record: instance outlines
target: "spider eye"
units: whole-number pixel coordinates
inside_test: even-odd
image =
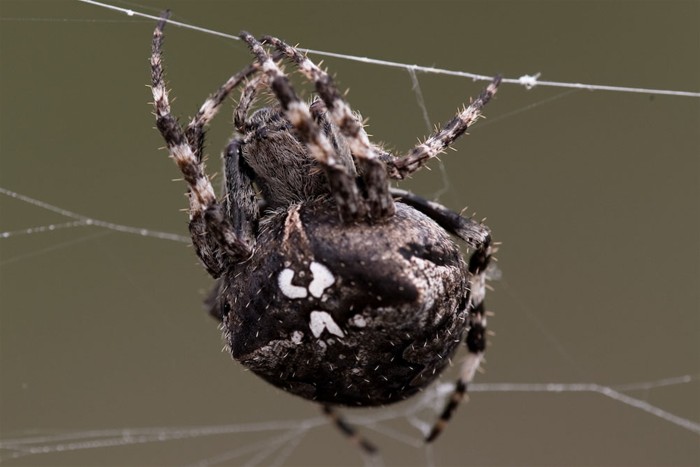
[[[222,312],[222,317],[225,316],[227,316],[231,309],[231,306],[228,301],[224,301],[222,307],[221,306]]]

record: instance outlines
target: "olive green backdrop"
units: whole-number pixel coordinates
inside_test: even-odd
[[[612,386],[700,373],[700,189],[700,98],[673,97],[504,85],[481,123],[443,157],[445,172],[437,164],[400,186],[430,197],[445,189],[439,200],[457,210],[466,207],[484,217],[503,246],[498,254],[502,278],[488,298],[494,332],[486,373],[478,376],[479,383],[595,383]],[[267,385],[220,352],[222,343],[216,326],[200,305],[211,282],[186,244],[85,227],[0,239],[0,442],[50,433],[75,434],[86,430],[237,425],[317,417],[317,407]],[[148,67],[153,22],[72,1],[0,1],[0,186],[94,218],[186,235],[184,187],[153,126]],[[162,1],[118,4],[151,14],[170,7],[175,19],[225,32],[270,33],[310,48],[437,67],[513,77],[542,72],[541,79],[700,91],[700,3],[675,1],[655,2],[200,2]],[[699,465],[699,434],[595,393],[474,393],[432,450],[411,446],[364,426],[363,431],[381,447],[385,465]],[[406,150],[428,131],[407,70],[325,58],[354,107],[369,119],[369,133],[398,152]],[[151,442],[29,455],[14,459],[6,443],[0,453],[7,465],[187,465],[284,434],[264,428],[261,432],[194,437],[168,442]],[[186,119],[217,86],[251,59],[242,43],[169,26],[164,55],[176,113]],[[326,425],[308,432],[284,463],[291,465],[361,465],[364,459],[333,429]],[[443,122],[483,85],[463,78],[417,74],[431,123]],[[697,424],[700,420],[700,382],[626,393]],[[0,232],[64,222],[68,219],[0,194]],[[210,172],[218,171],[218,154],[228,138],[232,120],[229,106],[219,115],[209,135]],[[421,434],[401,416],[382,426],[418,442]],[[89,436],[66,437],[64,448],[90,446]],[[265,450],[261,448],[222,465],[244,464]],[[350,412],[372,417],[381,411]],[[274,463],[274,454],[259,463]]]

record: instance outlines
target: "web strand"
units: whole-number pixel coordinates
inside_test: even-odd
[[[575,89],[594,91],[606,91],[687,97],[700,97],[700,92],[607,85],[563,82],[558,81],[540,80],[540,73],[522,75],[518,78],[502,78],[502,83],[522,85],[528,89],[539,86]],[[370,64],[409,70],[417,72],[462,77],[471,79],[475,81],[491,81],[493,76],[463,71],[450,70],[446,69],[365,57],[306,48],[298,48],[300,51],[317,55]],[[135,16],[154,20],[158,20],[160,16],[154,15],[91,0],[79,0],[80,2],[123,13],[129,16]],[[168,24],[232,40],[241,40],[238,36],[169,19]]]
[[[52,435],[19,437],[0,440],[0,460],[14,459],[31,455],[152,443],[199,438],[218,435],[271,432],[271,437],[260,443],[241,447],[220,455],[201,460],[194,465],[213,465],[241,457],[251,452],[262,461],[277,452],[276,464],[286,459],[309,431],[328,424],[326,417],[313,417],[299,420],[280,420],[267,422],[195,427],[162,427],[96,430]],[[470,392],[587,393],[599,394],[636,409],[641,410],[691,432],[700,434],[700,423],[673,414],[642,400],[623,393],[622,391],[649,390],[691,383],[700,380],[700,375],[684,375],[657,380],[614,386],[606,386],[593,383],[484,383],[471,385]],[[434,391],[428,391],[421,397],[401,410],[382,410],[371,416],[349,416],[348,420],[408,446],[417,447],[424,446],[423,437],[410,436],[382,423],[402,418],[408,421],[422,433],[429,428],[429,424],[418,417],[421,412],[442,402],[453,390],[452,384],[442,384]]]
[[[323,416],[292,420],[281,420],[259,423],[196,427],[157,427],[141,429],[120,429],[87,431],[41,436],[18,437],[0,440],[0,460],[13,459],[31,455],[104,448],[190,439],[226,434],[262,433],[267,437],[263,442],[249,445],[201,460],[194,465],[214,465],[224,463],[250,455],[249,464],[262,463],[281,464],[290,456],[309,431],[328,424]],[[641,411],[693,433],[700,434],[700,423],[671,413],[627,393],[635,391],[646,391],[700,381],[700,375],[683,375],[658,380],[609,386],[592,383],[504,383],[472,384],[470,392],[594,393]],[[119,224],[88,217],[0,187],[0,193],[17,200],[71,219],[65,222],[30,227],[0,233],[0,239],[81,227],[97,227],[107,230],[91,236],[74,239],[73,243],[104,234],[111,231],[180,242],[190,244],[189,237],[175,234]],[[408,446],[423,447],[422,436],[400,431],[385,423],[398,419],[405,420],[422,434],[429,429],[429,424],[420,418],[420,413],[435,406],[454,389],[451,384],[444,384],[400,410],[383,410],[366,417],[347,417],[350,421]],[[538,74],[502,80],[506,83],[521,85],[529,89],[538,86],[548,86],[568,89],[558,95],[482,123],[483,126],[581,90],[622,92],[692,97],[700,97],[700,92],[693,92],[561,82],[540,80]],[[430,124],[417,76],[417,72],[461,77],[477,80],[491,80],[490,76],[460,71],[442,69],[309,49],[299,49],[314,54],[369,64],[405,69],[409,73],[419,106],[429,129]],[[157,16],[89,0],[79,1],[133,16],[157,20]],[[237,36],[176,21],[169,21],[173,25],[228,39],[239,40]],[[448,183],[442,166],[444,191]],[[25,259],[28,255],[9,259],[9,261]],[[563,355],[573,361],[563,350],[559,349]],[[428,448],[425,453],[430,456],[433,452]],[[30,255],[41,254],[44,249]]]
[[[76,221],[56,224],[52,224],[11,231],[0,232],[0,238],[7,238],[20,235],[24,235],[45,232],[50,232],[61,229],[89,226],[99,227],[113,231],[166,240],[176,241],[183,243],[190,243],[189,237],[184,236],[172,233],[124,225],[96,219],[61,208],[2,187],[0,187],[0,193],[7,196],[75,220]]]

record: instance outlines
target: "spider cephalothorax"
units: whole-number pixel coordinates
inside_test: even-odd
[[[190,229],[196,252],[217,283],[208,302],[212,315],[221,321],[227,345],[234,358],[271,383],[289,392],[319,402],[344,432],[354,433],[333,410],[333,405],[370,406],[387,404],[407,398],[435,380],[464,339],[469,352],[453,395],[427,440],[437,437],[464,394],[485,351],[485,274],[492,252],[488,227],[408,192],[389,187],[388,178],[402,179],[420,168],[465,132],[494,94],[501,79],[497,78],[468,106],[456,115],[445,127],[403,157],[395,157],[369,141],[361,123],[338,92],[329,76],[294,48],[273,37],[264,37],[261,43],[245,32],[241,34],[257,61],[229,79],[203,106],[184,131],[171,114],[160,60],[165,16],[155,28],[151,64],[157,124],[189,187]],[[233,117],[237,133],[224,152],[225,182],[223,199],[218,200],[202,165],[203,130],[230,92],[248,78]],[[319,98],[310,105],[299,99],[276,62],[287,57],[314,83]],[[258,91],[269,88],[280,104],[248,114]],[[467,263],[449,235],[459,237],[475,250]],[[367,441],[360,441],[367,450],[374,449]]]

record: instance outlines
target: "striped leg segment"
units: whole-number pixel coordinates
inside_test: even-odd
[[[316,91],[323,101],[333,121],[347,139],[352,153],[365,179],[369,214],[372,219],[378,220],[391,216],[395,211],[392,198],[389,192],[389,187],[385,165],[379,158],[361,123],[348,104],[343,98],[329,75],[296,49],[277,38],[269,36],[264,36],[263,41],[271,45],[294,61],[301,72],[311,81],[315,84]]]
[[[481,93],[481,94],[459,113],[439,131],[432,135],[424,143],[417,145],[406,157],[395,157],[388,165],[389,174],[392,178],[403,179],[418,170],[429,160],[435,157],[443,151],[466,131],[480,116],[483,108],[495,94],[502,78],[498,75]]]
[[[470,295],[469,299],[470,309],[468,320],[468,330],[466,340],[468,354],[462,365],[459,378],[456,383],[454,391],[439,418],[426,438],[427,443],[434,441],[445,428],[452,415],[467,394],[468,386],[473,380],[475,374],[481,364],[486,347],[486,334],[487,320],[484,305],[484,300],[486,289],[486,270],[490,262],[492,254],[492,248],[489,240],[477,248],[470,258],[468,266],[470,278]]]
[[[486,289],[486,273],[493,251],[491,244],[490,230],[485,225],[470,218],[466,218],[438,203],[430,201],[406,191],[392,188],[391,192],[398,202],[407,204],[430,217],[446,230],[462,239],[474,250],[468,262],[469,283],[468,302],[469,306],[468,327],[466,339],[468,354],[462,365],[459,378],[456,382],[454,390],[439,418],[426,438],[426,442],[432,442],[444,429],[455,411],[467,394],[468,387],[481,363],[486,347],[486,314],[484,308],[484,300]]]
[[[356,429],[345,421],[345,419],[331,406],[327,405],[323,405],[322,409],[324,413],[347,438],[366,452],[373,455],[377,453],[377,448],[358,433]]]
[[[231,91],[240,85],[244,80],[258,71],[259,66],[256,63],[248,66],[241,71],[232,76],[213,94],[204,102],[197,113],[190,122],[185,132],[188,142],[193,148],[198,160],[202,160],[204,143],[204,129],[217,113],[221,105],[229,95]]]
[[[216,278],[221,274],[228,260],[244,258],[250,254],[251,246],[239,239],[233,230],[216,198],[213,188],[205,172],[198,137],[195,130],[189,138],[171,112],[168,93],[164,80],[162,61],[163,30],[170,12],[164,12],[153,33],[151,65],[152,88],[157,126],[167,145],[170,154],[181,171],[188,186],[190,231],[194,245],[198,255],[211,275]],[[210,98],[202,108],[207,110],[200,110],[201,116],[194,127],[203,126],[213,114],[220,103]]]
[[[266,75],[257,75],[248,82],[242,91],[240,100],[234,111],[234,125],[237,131],[244,135],[247,131],[247,115],[254,102],[258,92],[265,84]]]

